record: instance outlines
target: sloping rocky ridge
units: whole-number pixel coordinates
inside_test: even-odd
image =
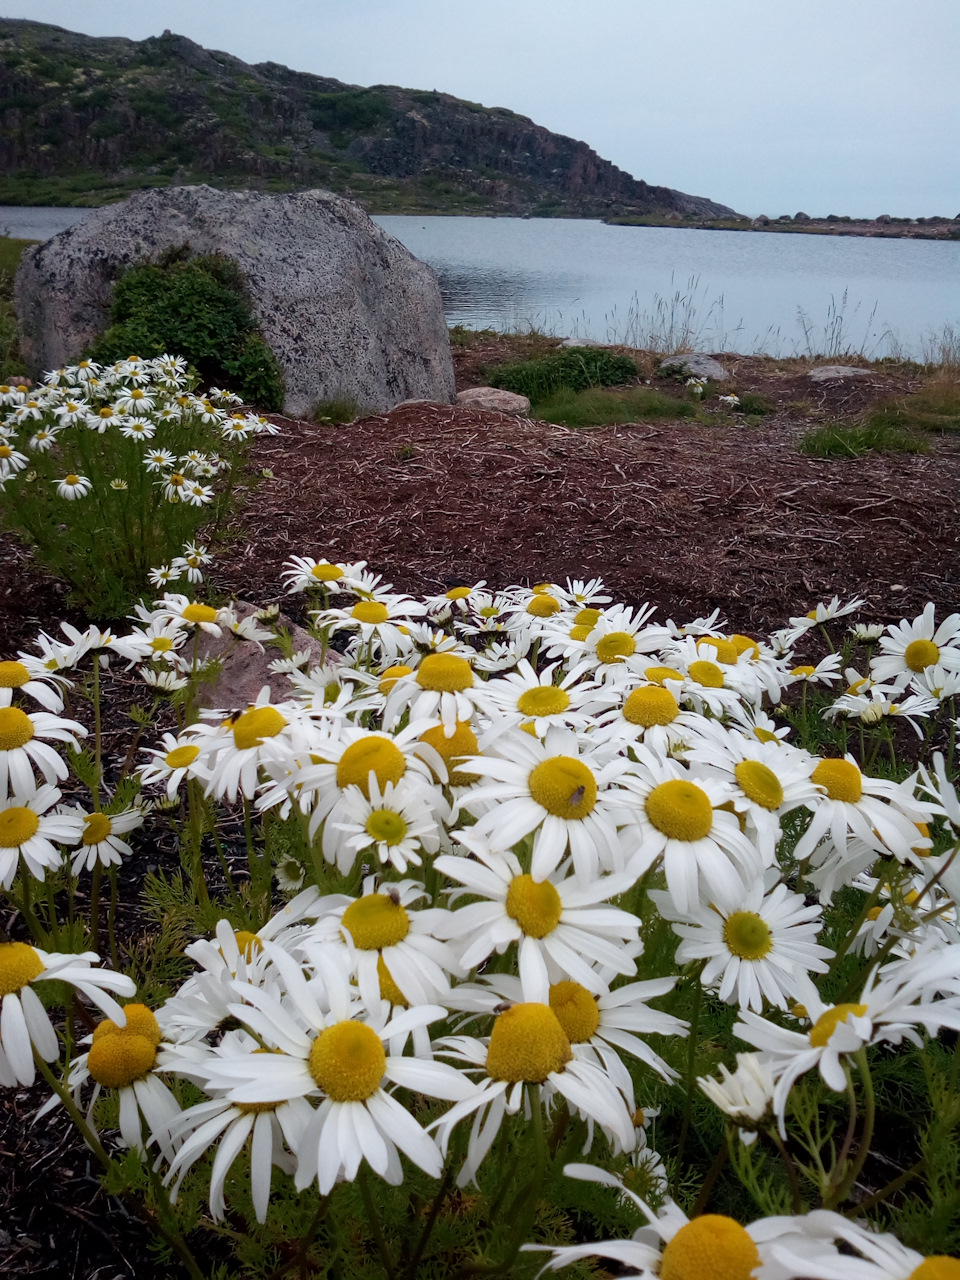
[[[138,42],[122,38],[94,38],[30,20],[0,19],[0,203],[100,204],[145,187],[197,182],[285,191],[321,186],[351,198],[373,211],[499,212],[517,215],[601,217],[628,214],[675,213],[717,218],[734,212],[712,201],[637,180],[596,154],[587,144],[552,132],[504,108],[487,108],[446,94],[387,86],[363,88],[269,63],[250,65],[226,53],[211,51],[170,32]]]

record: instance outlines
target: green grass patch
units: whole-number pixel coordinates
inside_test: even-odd
[[[800,452],[812,457],[834,459],[858,457],[870,452],[917,454],[929,452],[929,442],[921,435],[896,425],[874,424],[868,421],[860,424],[829,423],[806,433],[800,441]]]
[[[596,348],[569,348],[537,359],[505,364],[495,369],[490,376],[490,385],[526,396],[534,403],[542,401],[562,390],[577,392],[591,388],[621,385],[637,377],[637,367],[633,359]]]
[[[748,391],[736,392],[740,401],[737,412],[753,416],[763,416],[776,412],[776,406],[766,397],[759,393]]]
[[[593,388],[580,392],[563,390],[534,403],[531,412],[535,418],[571,427],[587,427],[665,419],[689,418],[696,415],[696,406],[691,402],[668,396],[655,389],[641,387],[615,391]]]
[[[879,405],[870,412],[866,421],[876,427],[912,431],[955,432],[960,431],[960,386],[952,382],[936,380],[928,383],[920,391],[889,403]]]
[[[20,357],[17,326],[13,298],[14,279],[22,254],[35,241],[0,236],[0,380],[26,373],[26,367]]]
[[[359,406],[355,400],[348,398],[341,398],[317,402],[312,411],[312,420],[319,424],[347,424],[353,422],[359,415]]]

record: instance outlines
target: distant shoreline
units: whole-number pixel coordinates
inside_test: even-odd
[[[728,231],[872,238],[960,241],[960,217],[953,219],[940,218],[920,219],[815,219],[783,221],[779,219],[706,219],[637,217],[625,215],[602,219],[609,226],[650,226],[718,231]]]

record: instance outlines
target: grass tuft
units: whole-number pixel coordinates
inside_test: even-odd
[[[534,403],[531,412],[534,418],[571,427],[584,427],[621,424],[654,420],[687,418],[696,416],[696,405],[690,401],[677,399],[651,388],[633,388],[617,391],[593,388],[578,393],[568,390],[561,391]]]
[[[539,402],[563,390],[577,392],[592,388],[624,384],[637,376],[637,364],[629,357],[614,354],[602,348],[568,348],[538,359],[504,364],[495,369],[489,379],[490,385],[526,396],[533,402]]]
[[[808,456],[829,459],[858,457],[870,452],[916,454],[929,452],[929,443],[920,435],[897,426],[874,424],[868,421],[861,424],[830,423],[806,433],[800,441],[800,452]]]

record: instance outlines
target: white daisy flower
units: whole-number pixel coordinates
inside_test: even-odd
[[[185,777],[195,776],[206,782],[209,778],[209,771],[196,763],[200,755],[200,748],[195,742],[182,742],[173,734],[167,733],[162,736],[162,747],[145,750],[154,759],[139,768],[142,785],[146,787],[159,782],[165,783],[167,798],[171,801],[176,799],[179,787]]]
[[[0,479],[5,479],[21,471],[29,465],[29,458],[15,449],[4,440],[0,438]]]
[[[52,482],[56,484],[58,495],[63,498],[70,501],[87,496],[92,490],[92,482],[86,477],[74,473],[70,473],[61,480]]]
[[[155,472],[164,471],[174,465],[176,461],[176,456],[168,450],[160,448],[148,450],[144,456],[144,464],[148,471]]]
[[[41,661],[35,657],[21,652],[17,660],[0,660],[0,708],[11,706],[14,689],[18,690],[32,698],[49,712],[59,714],[63,707],[63,697],[59,689],[69,684],[65,679],[47,670]]]
[[[256,794],[260,778],[260,769],[268,763],[275,768],[282,768],[290,763],[298,747],[306,746],[305,727],[298,707],[289,701],[276,706],[271,704],[271,691],[268,685],[261,689],[256,702],[238,714],[234,713],[218,724],[194,724],[186,731],[199,748],[202,762],[210,772],[204,794],[223,797],[233,804],[239,794],[251,799]],[[219,718],[223,712],[209,713]]]
[[[551,726],[542,742],[520,730],[509,731],[496,738],[495,754],[477,756],[468,762],[469,769],[480,776],[481,782],[462,797],[462,806],[479,817],[470,834],[500,850],[508,850],[532,833],[533,842],[530,872],[534,879],[543,880],[557,868],[569,851],[581,885],[589,884],[600,870],[622,870],[624,863],[624,851],[617,832],[630,818],[624,811],[623,794],[611,786],[631,765],[610,750],[582,741],[573,731]]]
[[[381,591],[374,597],[360,599],[350,608],[328,608],[310,612],[314,626],[331,634],[341,630],[355,632],[360,644],[388,656],[404,651],[407,646],[403,629],[413,618],[423,615],[425,606],[407,596],[392,594]]]
[[[62,855],[53,842],[73,845],[79,841],[82,830],[82,821],[74,815],[48,811],[62,798],[59,789],[50,785],[44,785],[20,796],[15,795],[0,805],[0,888],[9,889],[15,879],[22,857],[27,871],[37,880],[44,881],[46,870],[60,867]]]
[[[295,962],[269,943],[283,969],[287,992],[282,1001],[257,988],[237,987],[238,993],[251,1002],[233,1004],[231,1013],[276,1052],[242,1055],[209,1064],[209,1082],[232,1102],[253,1104],[298,1098],[323,1099],[298,1139],[296,1185],[300,1191],[316,1181],[321,1195],[328,1194],[338,1179],[354,1181],[363,1160],[390,1185],[400,1185],[403,1175],[398,1149],[431,1177],[439,1177],[443,1161],[435,1143],[388,1089],[389,1085],[448,1100],[463,1099],[473,1088],[458,1070],[431,1060],[403,1055],[397,1051],[411,1031],[444,1017],[446,1011],[433,1004],[405,1010],[386,1020],[383,1010],[362,1022],[350,998],[347,982],[334,964],[326,967],[322,978],[330,1011],[323,1012]]]
[[[457,723],[471,720],[478,707],[483,707],[485,687],[475,678],[470,661],[459,653],[435,652],[424,656],[411,674],[397,678],[387,698],[383,713],[383,725],[389,729],[407,711],[411,720],[435,723],[439,720],[450,737],[455,732]]]
[[[765,1126],[772,1117],[775,1086],[773,1073],[767,1060],[757,1053],[737,1053],[736,1068],[732,1073],[724,1064],[720,1065],[721,1078],[697,1077],[697,1084],[707,1097],[739,1126],[739,1136],[744,1145],[751,1145],[756,1139],[757,1131]]]
[[[789,673],[792,683],[799,683],[831,685],[840,679],[841,673],[840,669],[841,655],[837,653],[831,653],[815,665],[809,664],[803,664],[792,667]]]
[[[303,591],[309,589],[341,590],[350,588],[353,581],[357,579],[366,567],[367,561],[352,562],[331,562],[322,558],[318,560],[307,556],[294,556],[285,562],[282,575],[285,580],[288,592]]]
[[[97,863],[105,866],[120,865],[124,857],[132,855],[132,847],[119,837],[143,825],[143,813],[138,807],[130,808],[111,814],[100,812],[86,814],[77,806],[72,812],[83,821],[81,843],[72,856],[71,874],[78,876],[82,870],[91,871]]]
[[[512,942],[518,943],[518,968],[526,992],[539,993],[544,1000],[550,982],[570,977],[599,995],[607,987],[592,966],[594,962],[609,966],[612,972],[632,976],[637,969],[630,948],[623,945],[638,939],[639,921],[632,914],[603,903],[630,888],[636,877],[631,873],[594,878],[585,885],[575,878],[537,880],[525,872],[513,852],[495,853],[472,838],[474,827],[468,835],[471,858],[444,855],[434,860],[435,869],[466,887],[453,895],[467,894],[483,899],[452,911],[445,922],[446,936],[458,940],[462,968],[472,971],[494,952],[502,953]]]
[[[68,765],[48,742],[63,742],[75,752],[80,749],[77,739],[85,737],[87,732],[81,724],[43,711],[27,712],[12,705],[0,705],[0,801],[12,794],[25,795],[37,788],[32,768],[37,767],[48,783],[65,779],[69,772]]]
[[[872,657],[870,664],[872,678],[880,684],[891,680],[897,687],[908,683],[913,676],[921,674],[929,667],[938,665],[949,671],[960,671],[960,613],[951,614],[937,627],[935,619],[935,608],[932,602],[927,604],[922,614],[909,623],[905,618],[897,625],[889,626],[879,643],[879,652]]]
[[[106,1013],[123,1022],[123,1012],[111,995],[132,996],[136,986],[130,977],[110,971],[91,968],[100,960],[94,952],[72,954],[47,952],[23,942],[1,942],[0,950],[0,1083],[8,1087],[18,1084],[30,1087],[35,1081],[34,1048],[44,1061],[53,1062],[61,1053],[57,1035],[33,986],[44,981],[66,982]]]
[[[131,418],[120,429],[120,434],[127,439],[134,439],[149,440],[153,439],[156,433],[156,425],[145,418]]]
[[[484,706],[498,712],[498,727],[532,726],[535,736],[542,739],[551,726],[572,727],[584,730],[591,724],[596,713],[609,707],[614,696],[603,690],[591,679],[583,679],[583,670],[573,669],[556,682],[557,664],[548,664],[539,674],[524,657],[518,662],[516,670],[483,685]]]
[[[358,854],[374,849],[381,865],[390,864],[403,875],[410,865],[421,866],[423,852],[434,855],[440,846],[440,829],[434,813],[420,791],[402,780],[396,785],[388,781],[381,792],[375,776],[369,780],[369,797],[357,786],[348,787],[343,794],[338,820],[330,825],[341,833],[337,855],[337,865],[342,874],[348,874]]]
[[[763,882],[756,879],[728,898],[714,890],[709,906],[696,905],[679,915],[672,907],[670,895],[653,890],[650,894],[664,918],[672,921],[674,932],[683,940],[677,948],[676,962],[706,961],[699,979],[705,987],[717,990],[719,1000],[761,1012],[765,1001],[782,1009],[807,989],[808,974],[827,972],[826,960],[834,953],[814,941],[823,924],[819,905],[806,906],[804,897],[778,884],[765,896]]]

